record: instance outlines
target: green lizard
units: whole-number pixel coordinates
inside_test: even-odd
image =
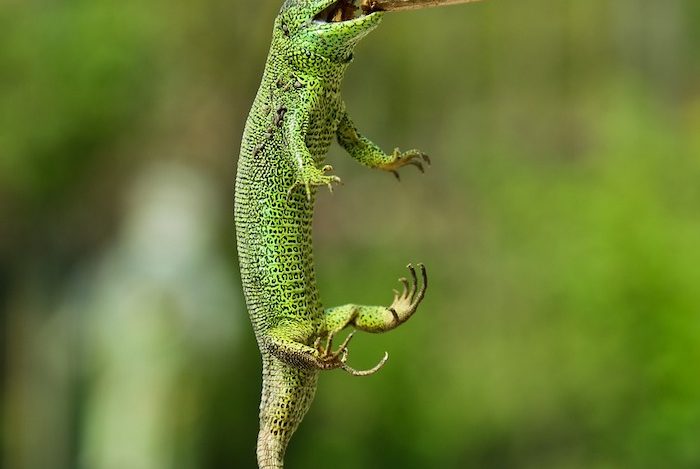
[[[311,234],[313,207],[317,185],[332,188],[341,179],[328,173],[333,169],[324,164],[325,155],[334,137],[354,159],[367,166],[395,173],[401,166],[414,165],[423,171],[423,162],[429,163],[428,157],[416,150],[386,154],[373,143],[359,134],[347,113],[340,92],[342,78],[352,59],[354,46],[380,23],[383,13],[377,12],[355,17],[356,6],[349,0],[286,0],[275,22],[272,43],[262,81],[244,130],[236,180],[235,217],[242,281],[247,305],[263,360],[263,381],[257,454],[259,468],[281,468],[287,444],[309,407],[314,396],[319,371],[340,368],[354,375],[367,375],[375,372],[386,362],[387,354],[372,370],[358,371],[347,365],[348,346],[354,330],[335,351],[332,344],[334,336],[346,327],[375,333],[388,331],[402,324],[414,314],[425,293],[427,282],[425,268],[419,264],[420,282],[415,267],[408,265],[411,281],[402,278],[403,292],[396,292],[390,306],[347,305],[323,310],[315,280]]]

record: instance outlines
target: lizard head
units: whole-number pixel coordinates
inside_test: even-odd
[[[378,12],[366,14],[358,14],[360,10],[353,0],[286,0],[278,16],[277,25],[289,39],[293,48],[303,50],[326,58],[335,61],[350,61],[355,46],[361,39],[378,26],[382,17],[382,13]]]

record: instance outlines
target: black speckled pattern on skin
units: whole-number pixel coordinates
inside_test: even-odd
[[[340,368],[359,375],[377,371],[357,372],[346,365],[347,342],[332,352],[332,335],[348,326],[371,332],[387,331],[406,321],[415,311],[423,296],[427,284],[424,270],[421,265],[422,287],[411,265],[412,282],[404,280],[404,290],[389,307],[349,305],[323,310],[315,280],[311,231],[314,199],[317,186],[331,186],[341,180],[329,174],[332,168],[323,166],[326,152],[335,137],[354,159],[367,166],[393,172],[407,164],[422,168],[427,156],[415,150],[402,153],[397,150],[388,155],[358,133],[347,114],[340,93],[341,82],[356,43],[380,23],[381,12],[346,21],[327,23],[312,20],[318,13],[334,4],[328,0],[286,0],[274,24],[272,44],[261,84],[246,124],[238,164],[235,200],[235,217],[242,283],[249,313],[263,359],[263,382],[257,455],[260,468],[281,468],[287,443],[313,401],[319,370]]]

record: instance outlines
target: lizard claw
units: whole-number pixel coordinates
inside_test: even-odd
[[[423,174],[425,171],[424,163],[430,165],[431,161],[428,155],[418,150],[409,150],[405,152],[401,152],[397,147],[391,156],[391,161],[380,168],[392,172],[396,178],[400,181],[399,173],[396,171],[400,168],[407,165],[411,165],[417,167]]]
[[[400,293],[394,289],[394,298],[392,303],[387,309],[392,314],[395,324],[397,325],[406,321],[414,314],[425,295],[428,286],[427,273],[423,264],[418,264],[421,274],[422,285],[419,282],[416,270],[411,263],[407,267],[411,274],[411,283],[405,278],[400,278],[399,281],[403,286],[403,291]]]
[[[323,176],[328,178],[327,185],[328,188],[331,193],[333,192],[333,183],[341,185],[343,184],[340,178],[336,176],[330,175],[332,176]],[[321,170],[324,174],[333,171],[333,166],[329,165],[325,165]]]
[[[388,352],[385,352],[384,356],[377,365],[370,369],[366,370],[356,370],[348,365],[343,361],[341,367],[344,371],[354,376],[368,376],[374,374],[380,370],[384,365],[388,359]]]
[[[425,170],[423,165],[422,162],[414,159],[414,160],[409,161],[407,164],[413,165],[419,169],[421,173],[425,173]]]
[[[328,187],[330,192],[333,192],[333,184],[342,184],[341,180],[338,176],[325,174],[333,170],[333,166],[327,165],[320,169],[313,166],[309,168],[302,168],[299,173],[296,181],[288,191],[288,199],[294,190],[299,186],[303,186],[306,194],[307,200],[311,200],[314,187],[324,185]]]
[[[323,347],[320,347],[321,341],[321,337],[316,338],[313,347],[318,352],[319,368],[324,369],[331,369],[343,367],[347,358],[348,350],[347,348],[356,331],[352,331],[335,351],[332,351],[334,334],[330,332],[326,338],[326,341]]]
[[[388,359],[388,354],[386,351],[384,356],[377,365],[370,369],[366,370],[357,370],[347,365],[348,350],[348,346],[356,331],[353,330],[344,340],[340,346],[333,352],[333,343],[334,333],[329,333],[326,339],[324,346],[320,348],[321,342],[321,337],[316,338],[313,346],[317,351],[319,355],[319,368],[324,369],[331,369],[340,368],[354,376],[368,376],[374,374],[382,368]]]

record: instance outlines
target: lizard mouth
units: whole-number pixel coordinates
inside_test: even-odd
[[[350,0],[338,0],[319,12],[314,18],[314,22],[327,23],[334,23],[350,21],[363,16],[359,7],[356,6],[354,1]]]

